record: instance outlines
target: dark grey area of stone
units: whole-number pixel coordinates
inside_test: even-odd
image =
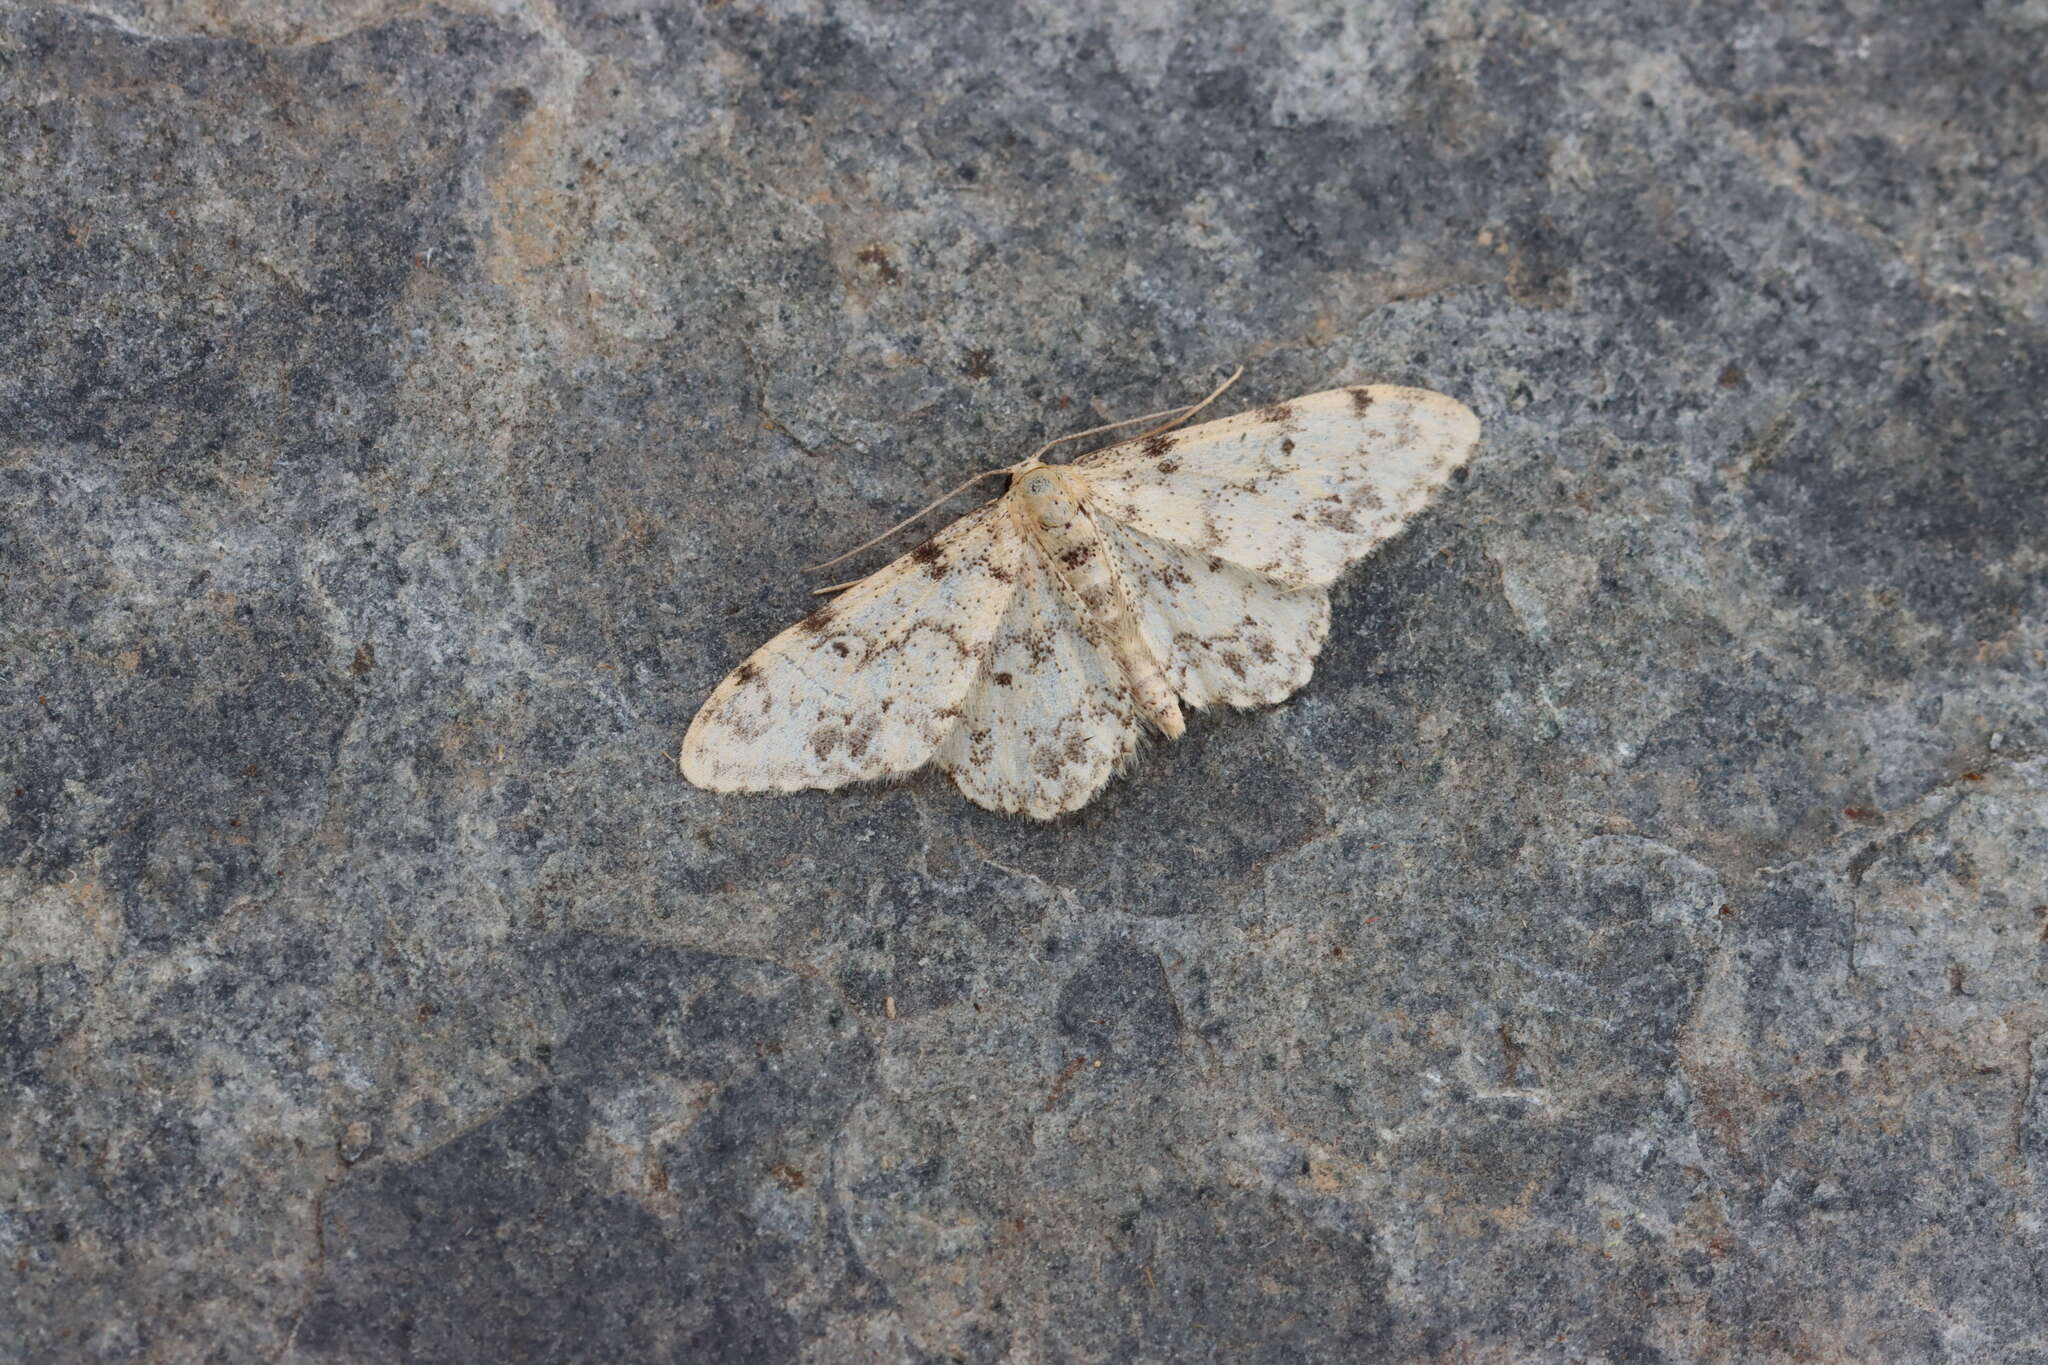
[[[584,4],[105,0],[0,8],[0,1356],[9,1360],[1440,1361],[2048,1361],[2048,224],[2048,9],[2028,3],[1811,4]],[[939,781],[783,798],[720,798],[684,786],[669,757],[697,704],[743,654],[807,608],[806,564],[1051,435],[1184,400],[1241,361],[1241,407],[1350,382],[1417,383],[1467,400],[1487,427],[1469,477],[1343,586],[1316,679],[1284,707],[1201,718],[1075,818],[1035,827],[980,812]]]

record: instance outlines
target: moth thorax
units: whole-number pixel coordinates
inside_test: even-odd
[[[1053,530],[1071,525],[1081,514],[1080,502],[1061,476],[1047,468],[1039,468],[1025,475],[1018,485],[1018,491],[1028,511],[1042,529]]]

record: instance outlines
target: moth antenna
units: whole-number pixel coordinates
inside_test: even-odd
[[[1061,437],[1046,443],[1033,452],[1023,464],[1028,465],[1037,462],[1044,453],[1059,445],[1129,426],[1182,412],[1185,408],[1171,408],[1118,421]]]
[[[813,589],[811,595],[816,596],[827,595],[843,591],[865,580],[858,578],[828,586]]]
[[[1020,465],[984,471],[967,479],[895,525],[865,542],[835,557],[804,567],[801,572],[815,572],[845,561],[882,542],[941,505],[979,480],[1033,465],[1048,451],[1062,444],[1164,417],[1173,419],[1135,439],[1141,439],[1183,424],[1212,403],[1242,376],[1242,365],[1206,397],[1196,404],[1166,409],[1111,423],[1057,438],[1042,445]],[[814,590],[813,595],[821,595],[842,590],[852,582]]]
[[[995,469],[981,472],[965,480],[917,511],[883,532],[838,556],[804,567],[801,571],[806,573],[818,571],[844,561],[880,543],[916,521],[981,479],[1008,473],[1008,469]]]
[[[1242,376],[1245,367],[1238,365],[1233,373],[1200,402],[1179,411],[1181,415],[1132,439],[1141,441],[1184,424],[1205,408],[1212,404]],[[1153,416],[1167,415],[1162,413]]]
[[[1040,447],[1023,464],[1035,464],[1044,453],[1057,445],[1163,417],[1170,417],[1174,419],[1154,431],[1162,431],[1183,423],[1214,401],[1242,375],[1244,368],[1240,365],[1226,381],[1207,397],[1196,404],[1167,409],[1107,424],[1059,438]]]

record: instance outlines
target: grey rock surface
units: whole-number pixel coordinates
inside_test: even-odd
[[[2038,3],[933,4],[100,0],[0,7],[0,1352],[9,1360],[1314,1361],[2048,1361],[2048,225],[2048,10]],[[1200,718],[1074,819],[1034,827],[973,809],[940,780],[789,798],[719,798],[682,785],[669,758],[696,705],[743,654],[806,609],[806,564],[1051,435],[1184,400],[1241,361],[1240,407],[1349,382],[1412,382],[1464,398],[1487,424],[1471,476],[1344,586],[1316,680],[1282,708]]]

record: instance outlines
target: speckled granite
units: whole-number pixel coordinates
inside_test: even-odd
[[[1444,1361],[2048,1361],[2048,443],[2047,10],[2038,4],[1501,4],[491,4],[102,0],[0,8],[0,1354],[9,1360]],[[1281,709],[1201,719],[1075,819],[1036,828],[977,811],[939,781],[787,799],[717,798],[682,785],[666,753],[714,682],[806,604],[798,564],[858,541],[949,483],[1068,429],[1182,400],[1240,361],[1242,406],[1347,382],[1413,382],[1464,398],[1488,424],[1471,476],[1344,589],[1316,681]]]

